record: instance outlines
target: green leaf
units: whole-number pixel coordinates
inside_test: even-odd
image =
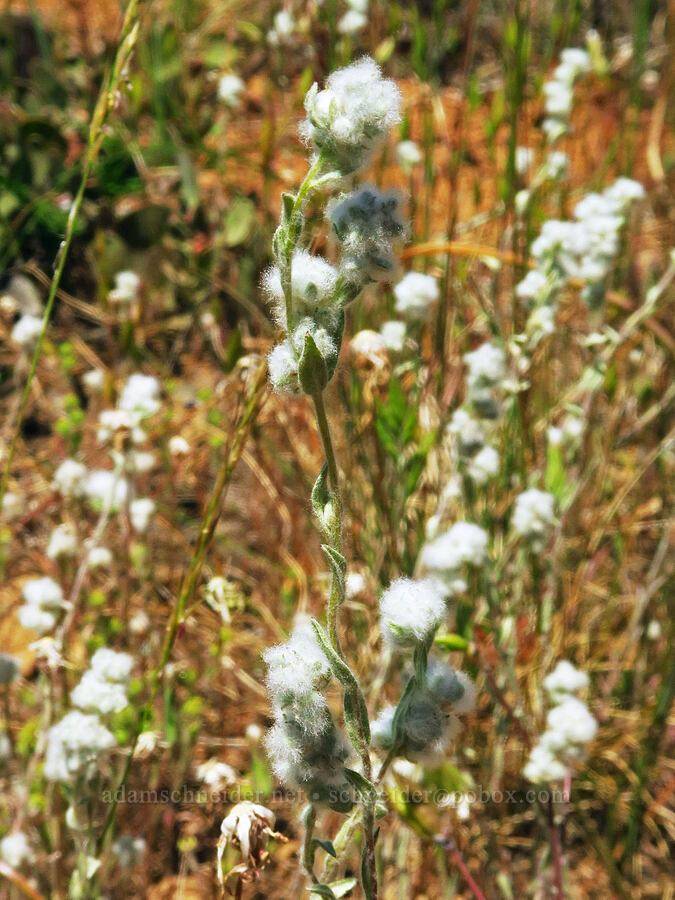
[[[332,647],[324,630],[315,618],[310,621],[317,636],[318,641],[330,665],[334,675],[341,683],[347,691],[359,691],[358,684],[354,675],[349,667]]]
[[[357,885],[357,879],[352,877],[344,878],[334,882],[330,883],[329,887],[331,888],[335,897],[339,898],[343,897]]]
[[[321,548],[328,559],[332,571],[340,586],[340,594],[344,598],[347,567],[347,563],[344,556],[329,545],[323,544]]]
[[[434,641],[435,645],[446,651],[452,651],[457,650],[464,651],[469,647],[469,642],[463,637],[457,634],[449,633],[450,634],[439,635],[435,637]]]
[[[323,850],[327,853],[334,858],[337,859],[337,854],[334,847],[332,842],[329,840],[322,840],[317,838],[313,838],[312,843],[312,847],[324,849]]]
[[[324,463],[312,489],[311,496],[311,501],[315,513],[322,521],[324,510],[330,499],[330,493],[328,487],[328,470],[327,463]]]
[[[238,197],[231,204],[226,215],[224,229],[224,241],[227,247],[237,246],[245,242],[251,231],[255,217],[256,207],[252,200],[244,197]]]
[[[312,335],[308,332],[305,336],[305,341],[298,368],[299,381],[306,394],[313,396],[320,394],[328,383],[329,377],[325,361],[317,347]]]
[[[330,898],[330,900],[336,900],[335,895],[330,887],[325,884],[315,884],[307,888],[310,894],[323,897]]]
[[[366,778],[362,774],[345,767],[345,774],[347,779],[350,783],[360,795],[365,802],[369,802],[373,800],[377,792],[375,786]]]

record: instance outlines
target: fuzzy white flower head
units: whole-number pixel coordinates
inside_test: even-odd
[[[492,478],[496,476],[499,470],[499,453],[491,447],[486,444],[470,461],[467,470],[469,476],[478,485],[484,485]]]
[[[391,584],[380,599],[380,611],[383,635],[391,645],[402,647],[413,647],[417,644],[426,642],[431,639],[446,614],[445,602],[435,582],[430,579],[414,580],[407,578],[399,578]]]
[[[545,110],[548,116],[557,117],[563,119],[568,118],[571,112],[573,100],[573,93],[569,83],[558,79],[553,79],[545,84],[543,89],[545,100]]]
[[[590,71],[591,67],[591,59],[588,52],[580,48],[567,48],[562,50],[560,57],[561,63],[574,73],[573,77],[577,77]]]
[[[271,695],[277,702],[282,702],[287,694],[309,694],[315,691],[315,686],[327,681],[330,676],[330,667],[316,637],[314,630],[309,619],[303,616],[297,616],[292,634],[287,642],[268,648],[262,655],[268,667],[267,678],[267,685]]]
[[[516,296],[520,299],[527,300],[531,300],[539,304],[545,303],[548,301],[556,287],[555,280],[549,275],[537,269],[532,269],[527,274],[524,279],[517,284],[515,290]]]
[[[82,380],[87,390],[93,394],[100,393],[103,389],[105,378],[105,374],[102,369],[93,368],[82,375]]]
[[[488,535],[481,527],[469,522],[457,522],[446,532],[424,547],[422,553],[421,561],[429,570],[440,573],[453,573],[466,564],[480,567],[484,564],[487,556]]]
[[[32,853],[26,834],[20,831],[15,831],[5,836],[0,842],[0,859],[7,865],[14,869],[18,869],[27,861],[31,859]]]
[[[54,486],[63,496],[68,497],[80,496],[83,491],[83,483],[87,475],[87,469],[83,464],[71,459],[66,459],[58,467],[54,475]]]
[[[377,332],[366,329],[357,333],[350,341],[350,347],[353,353],[364,358],[376,368],[380,369],[386,367],[388,360],[387,347],[386,342],[383,336]]]
[[[114,736],[101,722],[98,716],[73,710],[47,732],[47,744],[44,769],[44,775],[48,780],[68,782],[102,754],[112,749],[116,744]]]
[[[71,693],[71,698],[73,705],[85,711],[98,713],[104,715],[123,710],[128,704],[127,692],[124,685],[116,682],[105,680],[97,671],[90,669],[84,673],[80,681]]]
[[[527,763],[523,770],[523,775],[535,784],[541,784],[562,781],[567,775],[569,770],[554,754],[551,750],[541,744],[537,744],[532,749]]]
[[[485,342],[477,350],[465,354],[463,358],[469,370],[467,377],[467,383],[469,387],[491,385],[497,384],[504,378],[506,371],[506,358],[503,350],[489,342]]]
[[[140,417],[144,417],[152,415],[158,411],[161,405],[159,399],[160,385],[156,377],[135,373],[130,376],[123,388],[118,403],[119,409],[133,413]]]
[[[366,164],[379,144],[383,141],[389,130],[400,118],[400,93],[394,82],[382,78],[379,66],[368,56],[330,75],[323,90],[319,91],[317,83],[313,85],[305,99],[307,118],[301,127],[301,133],[327,160],[328,164],[345,174],[355,171]]]
[[[555,523],[554,498],[552,494],[534,488],[525,491],[517,497],[512,520],[514,529],[519,535],[532,543],[534,549],[543,545]]]
[[[330,314],[335,305],[335,289],[339,272],[322,257],[303,250],[295,250],[291,262],[291,290],[294,307],[300,314],[321,312],[329,313],[329,318],[334,318],[334,313]],[[285,302],[280,273],[278,267],[271,267],[263,276],[263,291],[272,305],[276,322],[285,329],[287,328]]]
[[[544,164],[543,169],[545,176],[555,181],[559,181],[567,177],[569,169],[569,158],[566,152],[560,151],[555,151],[550,153]]]
[[[587,674],[575,668],[569,661],[561,660],[557,664],[554,670],[544,679],[543,684],[544,688],[554,700],[558,699],[567,694],[573,694],[588,687],[589,679]]]
[[[542,123],[542,130],[550,144],[555,144],[567,131],[567,124],[563,121],[559,119],[551,117],[547,117]]]
[[[400,166],[409,172],[415,165],[420,164],[423,160],[423,155],[418,145],[413,140],[404,140],[399,143],[396,148],[396,156]]]
[[[155,511],[156,506],[153,500],[149,498],[139,498],[132,501],[130,505],[129,511],[131,523],[134,530],[139,533],[143,533],[147,531],[152,516]]]
[[[88,474],[84,483],[84,492],[92,506],[99,509],[108,506],[113,512],[123,506],[128,496],[129,486],[125,478],[109,470],[94,470]]]
[[[180,435],[174,435],[169,440],[168,445],[169,453],[173,456],[178,456],[190,454],[191,449],[190,445],[184,437]]]
[[[102,443],[109,441],[116,432],[129,432],[136,443],[140,443],[145,437],[144,433],[138,428],[139,416],[129,410],[115,409],[111,410],[103,410],[99,415],[99,420],[100,426],[97,432],[97,440]]]
[[[96,546],[89,549],[87,557],[87,567],[91,570],[99,568],[108,568],[112,563],[113,557],[111,552],[108,548],[100,546]]]
[[[129,270],[125,270],[117,273],[115,276],[115,284],[113,289],[109,295],[109,300],[114,303],[125,304],[133,302],[137,297],[140,286],[140,278],[137,273]]]
[[[28,351],[32,350],[37,342],[40,333],[42,329],[42,318],[27,314],[22,316],[13,327],[11,334],[12,341],[20,346],[23,350]]]
[[[237,782],[238,778],[237,774],[233,768],[224,762],[216,759],[210,759],[196,767],[196,776],[200,782],[215,790],[221,789]]]
[[[345,588],[346,595],[348,599],[353,599],[361,594],[366,590],[367,584],[366,580],[363,574],[359,572],[352,572],[347,576]]]
[[[521,177],[525,175],[532,165],[534,158],[533,149],[521,146],[517,146],[515,152],[515,165],[516,171]]]
[[[395,352],[400,352],[404,349],[407,326],[405,322],[392,320],[384,322],[380,329],[380,333],[388,350]]]
[[[269,43],[274,46],[287,42],[292,35],[295,29],[295,22],[290,13],[285,10],[281,10],[274,15],[273,27],[268,33],[267,38]]]
[[[563,432],[561,428],[556,426],[550,426],[547,430],[547,440],[549,445],[552,446],[557,447],[561,445],[563,441]]]
[[[51,611],[35,605],[24,605],[19,608],[18,613],[19,621],[23,628],[35,631],[39,634],[44,634],[52,629],[56,623],[56,615]]]
[[[633,202],[642,200],[646,195],[643,185],[637,181],[624,177],[619,177],[614,183],[604,191],[604,195],[615,204],[617,209],[623,211]]]
[[[92,657],[90,664],[91,670],[103,679],[112,682],[127,682],[130,676],[134,661],[132,656],[127,653],[114,651],[108,648],[99,648]]]
[[[72,530],[66,525],[61,525],[52,531],[46,553],[48,558],[54,560],[75,556],[78,548],[78,544],[76,536]]]
[[[22,593],[25,603],[29,606],[38,607],[42,609],[58,609],[64,604],[63,592],[59,584],[49,577],[36,578],[25,582],[22,587]]]
[[[447,434],[458,442],[460,453],[469,455],[475,452],[484,445],[487,439],[489,429],[487,423],[474,417],[466,409],[459,407],[453,414],[446,430]]]
[[[549,746],[553,746],[556,742],[563,748],[569,745],[584,745],[593,739],[597,730],[597,723],[585,704],[575,697],[567,696],[560,704],[549,710],[547,717],[547,731],[551,736]]]
[[[24,501],[22,497],[15,493],[9,491],[5,493],[2,502],[2,516],[8,521],[15,519],[20,515],[24,509]]]
[[[220,78],[218,85],[218,98],[224,102],[226,106],[234,108],[239,104],[245,85],[241,78],[237,75],[233,73],[227,73]]]
[[[287,339],[274,346],[268,355],[268,369],[270,380],[275,390],[282,392],[298,393],[299,389],[298,378],[298,358],[289,340]]]
[[[351,35],[365,28],[368,23],[368,17],[356,9],[349,9],[340,19],[338,23],[338,31],[342,34]]]
[[[393,289],[396,300],[395,307],[397,313],[413,319],[426,319],[433,304],[439,299],[439,289],[437,280],[432,276],[416,272],[408,272]]]

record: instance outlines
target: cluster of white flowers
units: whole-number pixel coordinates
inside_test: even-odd
[[[30,314],[23,314],[17,321],[13,327],[11,334],[12,341],[20,346],[23,351],[27,353],[33,350],[36,344],[41,331],[43,322],[41,318]]]
[[[295,22],[291,14],[287,10],[283,9],[274,14],[273,27],[267,32],[267,39],[271,46],[276,46],[287,43],[292,36],[295,30]]]
[[[62,524],[53,530],[50,536],[46,554],[49,559],[56,560],[75,556],[78,549],[78,543],[77,538],[73,530],[67,525]]]
[[[394,288],[395,304],[395,311],[406,318],[421,320],[427,319],[434,304],[439,300],[439,289],[437,280],[432,276],[415,272],[408,272]]]
[[[574,83],[577,78],[591,70],[591,63],[589,54],[584,50],[576,48],[568,48],[562,51],[560,62],[555,69],[552,77],[544,86],[545,106],[546,118],[543,123],[542,127],[550,142],[554,143],[567,132],[569,125],[569,118],[572,108]]]
[[[562,780],[570,774],[572,765],[584,758],[586,744],[593,739],[597,730],[597,723],[585,704],[574,695],[588,686],[589,680],[586,674],[577,670],[569,661],[561,661],[543,682],[545,688],[553,704],[547,715],[546,729],[532,749],[527,763],[523,771],[526,777],[536,783],[549,783]]]
[[[0,842],[0,859],[7,865],[14,869],[20,869],[23,864],[31,859],[33,854],[27,837],[25,833],[21,831],[14,831],[3,838]]]
[[[128,654],[116,652],[106,648],[100,648],[92,657],[90,667],[83,675],[81,680],[72,692],[71,698],[74,705],[87,712],[94,712],[104,715],[114,712],[119,712],[128,705],[127,689],[134,658]]]
[[[380,601],[381,628],[386,640],[395,648],[423,653],[424,663],[421,672],[416,669],[411,689],[406,691],[398,707],[386,706],[371,726],[372,740],[384,751],[402,756],[412,761],[432,765],[438,763],[445,755],[460,726],[459,716],[471,711],[475,704],[475,690],[469,678],[445,662],[426,658],[434,636],[446,613],[446,606],[442,593],[432,579],[420,581],[402,578],[394,582],[383,594]]]
[[[57,468],[54,474],[54,486],[63,497],[77,497],[82,495],[84,491],[84,485],[87,474],[87,468],[83,464],[72,459],[65,459]]]
[[[233,108],[238,105],[245,87],[244,83],[240,77],[233,73],[227,73],[220,78],[218,85],[218,98],[227,106]]]
[[[338,22],[338,29],[342,34],[351,35],[365,28],[368,23],[368,12],[369,0],[347,0],[347,9]]]
[[[66,605],[62,590],[59,584],[49,577],[44,577],[26,581],[21,589],[25,604],[18,609],[19,620],[22,626],[42,634],[48,632],[55,626],[58,612]]]
[[[526,540],[533,551],[537,552],[543,549],[549,538],[555,524],[555,501],[553,495],[535,488],[530,488],[517,496],[512,521],[513,527],[517,534]]]
[[[466,566],[482,567],[486,561],[487,553],[488,536],[484,529],[473,523],[460,521],[452,525],[450,529],[429,542],[422,548],[421,562],[442,588],[444,594],[451,595],[466,590],[467,585],[461,573]]]
[[[357,62],[330,75],[322,91],[315,82],[305,98],[306,119],[301,128],[301,134],[314,148],[316,152],[322,154],[332,168],[343,174],[355,171],[366,165],[393,125],[400,120],[400,92],[393,81],[382,79],[379,67],[372,58],[365,57]]]
[[[65,715],[59,722],[48,730],[44,770],[45,777],[51,781],[70,782],[116,745],[115,737],[102,723],[97,715],[83,713],[76,709]]]
[[[263,655],[267,668],[267,687],[273,702],[275,723],[266,736],[266,747],[274,771],[283,783],[305,788],[312,803],[324,803],[337,810],[346,811],[353,805],[353,793],[344,773],[344,763],[349,752],[336,726],[322,692],[330,680],[330,668],[309,621],[299,617],[290,638],[286,643],[269,648]]]
[[[409,172],[423,161],[423,155],[418,145],[413,140],[403,140],[396,146],[396,153],[397,161],[404,171]]]
[[[141,280],[137,273],[129,270],[125,270],[117,273],[115,276],[115,283],[113,289],[108,295],[108,300],[113,303],[122,307],[127,307],[136,302],[140,290]]]
[[[399,193],[366,185],[348,194],[343,194],[328,206],[327,219],[342,250],[338,267],[298,246],[302,227],[302,205],[299,198],[285,195],[281,222],[274,239],[275,265],[264,274],[262,286],[275,320],[286,336],[271,350],[268,359],[270,379],[277,390],[299,394],[308,387],[300,375],[303,353],[318,354],[324,372],[313,374],[325,384],[335,372],[343,335],[345,309],[370,282],[391,278],[397,265],[396,245],[406,234]],[[318,153],[301,189],[303,196],[323,181],[353,173],[364,165],[384,138],[391,123],[398,119],[400,97],[395,84],[382,78],[375,61],[366,58],[330,76],[322,92],[315,83],[305,99],[308,118],[301,129]]]

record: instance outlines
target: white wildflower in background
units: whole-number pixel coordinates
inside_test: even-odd
[[[136,300],[140,287],[141,280],[137,273],[129,270],[125,270],[117,273],[115,276],[115,282],[113,290],[108,295],[109,301],[116,304],[125,305],[129,304]]]
[[[88,472],[87,468],[83,464],[72,459],[66,459],[59,465],[54,474],[54,487],[65,497],[74,497],[81,496],[84,490],[84,482]]]
[[[476,350],[465,354],[463,358],[469,370],[467,377],[467,384],[469,388],[485,385],[489,386],[498,384],[504,378],[506,371],[506,358],[503,350],[490,342],[485,342]]]
[[[227,73],[220,78],[218,85],[218,98],[225,103],[226,106],[233,108],[239,104],[245,85],[241,78],[237,75],[233,73]]]
[[[515,166],[517,174],[522,177],[526,175],[533,163],[534,157],[533,149],[521,146],[517,146],[515,152]]]
[[[108,470],[96,470],[88,473],[84,483],[84,493],[94,508],[99,509],[109,506],[113,513],[125,504],[129,493],[129,485],[126,479],[115,472]]]
[[[129,869],[134,867],[142,861],[147,851],[147,846],[146,842],[142,837],[131,835],[120,835],[113,843],[111,847],[112,851],[121,867]]]
[[[33,854],[27,837],[25,833],[21,831],[14,831],[3,838],[0,842],[0,859],[7,865],[14,869],[20,869],[24,863],[30,860]]]
[[[396,302],[395,309],[398,314],[414,319],[424,319],[428,317],[431,308],[439,297],[439,289],[437,280],[432,276],[415,272],[408,272],[393,289]]]
[[[154,376],[144,375],[140,373],[135,373],[130,376],[123,388],[118,401],[118,409],[133,413],[141,418],[153,415],[161,408],[159,397],[160,391],[160,384]]]
[[[267,39],[271,46],[275,46],[286,43],[293,34],[295,29],[295,21],[289,12],[285,10],[281,10],[275,14],[273,22],[273,28],[267,33]]]
[[[394,82],[382,78],[379,66],[368,56],[330,75],[323,90],[315,83],[305,97],[307,118],[301,127],[301,134],[338,172],[348,174],[366,165],[391,128],[400,120],[400,92]]]
[[[217,856],[218,880],[223,884],[222,859],[226,848],[231,845],[239,848],[242,858],[246,864],[252,864],[254,868],[261,864],[261,854],[269,837],[280,838],[278,834],[274,832],[275,816],[273,812],[265,807],[248,801],[243,801],[232,808],[221,824],[221,835],[218,843]]]
[[[2,515],[7,521],[11,521],[21,515],[24,510],[25,506],[23,498],[14,492],[9,491],[5,493],[2,502]]]
[[[42,329],[42,318],[27,314],[21,317],[13,327],[11,334],[11,339],[25,351],[32,351],[36,344],[40,333]]]
[[[98,713],[104,715],[123,710],[128,704],[127,692],[124,685],[106,680],[93,670],[88,670],[83,675],[79,683],[72,691],[71,698],[73,705],[85,711]]]
[[[368,23],[368,19],[366,15],[358,9],[350,7],[340,19],[337,26],[340,33],[348,35],[352,35],[366,27]]]
[[[398,162],[404,170],[409,171],[415,166],[421,163],[424,157],[418,145],[413,140],[404,140],[399,143],[396,148],[396,154]]]
[[[101,722],[98,716],[73,710],[47,732],[47,743],[44,770],[44,775],[48,780],[68,782],[87,768],[90,763],[96,762],[99,757],[112,749],[116,744],[114,736]]]
[[[474,482],[479,485],[483,485],[498,474],[500,461],[498,452],[491,447],[486,445],[474,456],[470,459],[467,469],[467,473]]]
[[[230,766],[224,762],[216,759],[211,759],[197,766],[196,771],[196,775],[198,780],[213,790],[221,790],[226,787],[237,783],[238,776],[235,770]]]
[[[350,347],[353,353],[364,358],[377,368],[384,368],[388,362],[387,344],[383,336],[377,332],[367,329],[359,332],[350,340]]]
[[[444,599],[437,586],[431,579],[417,580],[406,578],[399,578],[382,594],[379,605],[382,631],[387,641],[394,646],[403,647],[412,647],[419,643],[425,643],[435,632],[446,615],[446,607]]]
[[[529,541],[535,550],[543,547],[555,524],[554,499],[552,494],[534,488],[525,491],[517,496],[512,520],[513,526],[517,534]]]
[[[100,546],[92,547],[88,550],[87,563],[88,568],[92,570],[99,568],[107,568],[112,564],[113,558],[112,553],[108,548]]]
[[[486,563],[488,535],[481,527],[469,522],[457,522],[446,532],[441,534],[423,547],[421,555],[421,562],[430,573],[439,578],[448,592],[457,593],[466,589],[466,583],[461,576],[463,567],[468,565],[479,567]]]
[[[347,577],[346,582],[345,592],[347,599],[353,599],[365,592],[367,585],[366,579],[363,574],[359,572],[350,572]]]
[[[174,435],[169,440],[168,445],[169,453],[173,456],[183,456],[189,454],[191,450],[190,444],[188,442],[182,435]]]
[[[392,320],[384,322],[380,329],[380,333],[387,349],[393,352],[400,352],[404,349],[407,327],[405,322]]]
[[[78,550],[78,544],[77,537],[69,526],[65,525],[61,525],[52,531],[46,552],[48,558],[54,560],[75,556]]]
[[[543,681],[543,686],[553,700],[557,699],[564,694],[573,694],[588,687],[589,683],[589,679],[587,674],[575,668],[569,661],[564,660],[558,662],[555,668]]]
[[[49,577],[26,581],[21,589],[25,603],[18,610],[19,620],[22,626],[42,634],[52,629],[56,622],[56,614],[64,605],[64,599],[61,587]]]
[[[105,374],[102,369],[93,368],[82,375],[82,380],[87,390],[93,394],[100,393],[103,389],[105,381]]]
[[[134,661],[132,655],[122,652],[114,651],[108,648],[99,648],[93,655],[90,663],[91,669],[104,679],[113,682],[119,682],[123,683],[129,680]]]

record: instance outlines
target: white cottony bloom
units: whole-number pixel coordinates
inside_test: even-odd
[[[142,474],[150,471],[157,466],[157,460],[154,454],[150,451],[132,451],[127,458],[131,468],[137,473]]]
[[[247,865],[251,856],[256,864],[259,854],[266,842],[268,836],[276,836],[273,830],[275,822],[275,816],[273,812],[263,806],[247,801],[243,801],[232,808],[221,824],[221,836],[219,840],[217,853],[219,882],[223,884],[222,865],[222,859],[225,849],[229,844],[239,848],[243,859]]]
[[[345,588],[346,597],[349,599],[353,599],[364,592],[367,586],[366,580],[363,574],[358,572],[352,572],[347,576]]]
[[[287,642],[268,648],[262,655],[268,667],[267,678],[267,685],[272,698],[278,702],[282,702],[285,696],[290,693],[311,694],[317,685],[328,681],[331,671],[324,653],[319,644],[311,623],[306,617],[298,616],[292,633]]]
[[[434,580],[414,580],[407,578],[399,578],[391,584],[380,599],[380,612],[383,634],[392,645],[403,647],[411,647],[429,640],[435,632],[446,614],[446,604]]]
[[[555,151],[550,153],[544,164],[543,171],[546,177],[557,181],[565,178],[569,169],[569,157],[565,152],[559,151]]]
[[[590,71],[591,65],[591,59],[588,52],[580,48],[567,48],[562,50],[560,57],[561,64],[566,67],[568,71],[572,72],[575,78]]]
[[[418,145],[413,140],[404,140],[399,143],[396,148],[396,153],[397,159],[402,168],[409,170],[423,161],[423,155]]]
[[[503,350],[489,342],[485,342],[476,350],[465,354],[463,358],[469,370],[467,377],[468,387],[498,384],[505,377],[506,367],[506,358]]]
[[[573,444],[579,441],[583,434],[585,426],[584,420],[579,416],[569,416],[564,421],[562,427],[563,436],[569,443]]]
[[[323,91],[315,83],[305,97],[307,118],[301,127],[302,136],[326,159],[328,164],[345,175],[366,165],[379,144],[383,141],[389,130],[400,118],[400,92],[394,82],[382,78],[379,66],[368,56],[330,75]]]
[[[15,831],[5,836],[0,842],[0,859],[7,865],[14,869],[19,869],[23,863],[29,860],[33,856],[26,834],[20,831]]]
[[[569,83],[555,79],[548,82],[544,85],[545,109],[547,115],[564,119],[568,118],[571,111],[573,100],[573,92]]]
[[[295,250],[291,262],[291,291],[294,308],[299,311],[301,315],[307,312],[319,312],[328,313],[335,304],[334,294],[339,272],[321,256],[314,255],[305,250]],[[275,266],[267,270],[263,277],[262,285],[264,293],[272,306],[276,322],[285,329],[287,327],[285,302],[279,269]]]
[[[525,491],[517,497],[512,520],[514,529],[518,534],[531,542],[534,549],[543,545],[555,523],[554,498],[552,494],[534,488]]]
[[[295,23],[290,13],[284,9],[275,14],[273,27],[267,34],[268,41],[271,45],[275,46],[285,42],[291,37],[295,29]]]
[[[22,497],[15,493],[9,491],[5,493],[2,502],[2,516],[8,521],[15,519],[21,514],[24,508],[24,501]]]
[[[81,377],[86,389],[92,393],[98,393],[103,390],[105,379],[105,373],[100,369],[95,368],[88,371]]]
[[[89,473],[84,483],[84,492],[93,507],[98,509],[109,506],[110,510],[114,512],[125,504],[129,491],[129,485],[125,478],[110,470],[96,470]]]
[[[26,314],[19,319],[14,326],[11,333],[11,339],[25,350],[32,350],[37,342],[37,340],[42,329],[42,319],[32,315]]]
[[[404,349],[406,332],[407,327],[405,322],[392,320],[384,322],[380,329],[380,333],[384,341],[386,348],[394,352],[400,352]]]
[[[197,766],[196,773],[198,780],[209,787],[216,790],[236,783],[238,779],[237,774],[234,769],[225,762],[215,759],[211,759]]]
[[[529,340],[529,346],[534,347],[545,337],[554,333],[556,326],[555,319],[556,311],[554,307],[545,304],[534,309],[528,318],[525,327],[525,332]]]
[[[377,332],[367,329],[357,333],[350,341],[350,347],[353,353],[366,358],[376,368],[384,368],[388,362],[387,345],[383,336]]]
[[[139,498],[131,502],[129,511],[131,523],[134,530],[139,533],[144,533],[148,528],[152,516],[156,507],[154,501],[149,498]]]
[[[47,745],[44,769],[44,775],[48,780],[68,782],[102,754],[112,749],[116,744],[114,736],[101,722],[98,716],[73,710],[47,732]]]
[[[524,279],[517,284],[515,290],[516,296],[520,299],[527,300],[531,300],[538,304],[547,303],[556,286],[556,280],[538,269],[532,269],[527,274]]]
[[[54,560],[65,557],[71,557],[77,554],[78,544],[76,536],[72,530],[66,525],[61,525],[52,531],[46,553],[48,558]]]
[[[106,568],[111,565],[113,558],[111,551],[108,548],[99,546],[89,548],[87,559],[87,567],[92,570],[99,568]]]
[[[550,445],[556,447],[560,446],[562,444],[564,435],[562,429],[556,426],[550,426],[547,430],[547,440]]]
[[[48,577],[43,577],[26,581],[22,587],[22,593],[25,603],[30,606],[39,607],[45,609],[59,609],[63,604],[63,593],[61,587],[52,579]]]
[[[130,376],[123,388],[118,403],[118,409],[133,413],[140,417],[150,416],[157,412],[160,408],[159,396],[160,392],[160,385],[156,377],[135,373]]]
[[[589,683],[589,679],[587,674],[577,669],[568,661],[563,660],[558,662],[555,668],[543,681],[543,685],[546,690],[553,699],[558,699],[567,694],[573,694],[588,687]]]
[[[469,522],[457,522],[446,532],[424,546],[421,559],[422,563],[431,571],[440,573],[455,572],[466,564],[477,566],[483,565],[487,556],[488,535],[486,531],[479,526]]]
[[[568,767],[558,759],[550,749],[541,744],[536,744],[531,751],[528,761],[523,770],[525,777],[536,784],[551,783],[564,780],[569,771]]]
[[[349,9],[341,18],[338,23],[338,31],[343,34],[354,34],[366,27],[369,18],[357,9]]]
[[[490,446],[484,446],[470,461],[467,469],[467,473],[477,485],[484,485],[491,478],[497,475],[499,468],[499,453]]]
[[[109,293],[108,298],[111,302],[122,304],[130,303],[136,299],[140,286],[140,278],[134,271],[126,270],[117,273],[115,276],[115,284],[113,290]]]
[[[186,455],[190,453],[191,449],[190,445],[184,437],[180,435],[174,435],[169,440],[168,445],[169,453],[174,456]]]
[[[291,337],[285,339],[279,344],[272,348],[268,356],[268,368],[270,379],[274,388],[280,392],[299,393],[301,389],[299,383],[298,370],[299,362],[304,347],[306,335],[311,334],[317,349],[329,368],[337,363],[338,350],[333,339],[326,329],[317,325],[311,318],[305,317],[295,329]]]
[[[94,670],[90,669],[84,673],[81,680],[71,693],[72,704],[85,711],[94,712],[104,715],[123,710],[128,704],[126,688],[123,684],[107,680]]]
[[[547,717],[547,729],[544,736],[546,745],[551,749],[557,749],[568,752],[573,757],[580,755],[583,745],[591,741],[595,736],[597,729],[597,722],[588,709],[585,703],[572,696],[566,696],[561,703],[549,710]]]
[[[40,634],[44,634],[52,629],[56,623],[56,615],[51,611],[35,605],[24,605],[19,608],[18,613],[19,621],[23,628],[32,630]]]
[[[218,96],[228,107],[235,107],[239,104],[245,85],[241,78],[233,73],[227,73],[220,78],[218,86]]]
[[[395,308],[397,313],[415,319],[423,319],[427,317],[431,307],[439,299],[439,289],[437,280],[433,277],[422,273],[408,272],[393,290],[396,299]]]
[[[517,146],[515,152],[515,165],[516,171],[520,176],[524,176],[532,165],[534,157],[532,149],[527,147]]]
[[[114,651],[108,648],[99,648],[94,654],[90,663],[91,669],[101,678],[111,682],[127,682],[130,676],[134,661],[132,655],[122,652]]]
[[[459,407],[453,414],[446,430],[448,435],[457,440],[461,454],[471,455],[484,445],[488,436],[488,424],[483,420],[475,418],[466,409]]]
[[[612,202],[613,202],[618,210],[622,211],[633,202],[641,200],[646,196],[645,190],[642,184],[632,179],[624,177],[619,177],[611,186],[604,191],[605,196]]]
[[[542,123],[542,129],[550,144],[555,144],[567,131],[567,126],[565,122],[559,119],[551,117],[547,117]]]
[[[58,467],[54,475],[54,486],[63,496],[68,497],[80,496],[83,491],[83,483],[87,475],[87,469],[83,464],[71,459],[66,459]]]

